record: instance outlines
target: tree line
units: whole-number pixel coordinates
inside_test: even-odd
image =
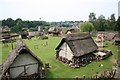
[[[110,18],[106,19],[105,20],[105,16],[103,15],[98,16],[98,18],[96,18],[96,14],[92,12],[93,13],[90,13],[88,17],[89,17],[89,21],[81,23],[80,26],[81,31],[85,32],[98,31],[120,31],[120,16],[116,21],[115,14],[111,14]]]
[[[61,22],[63,21],[59,22],[53,22],[39,21],[25,21],[20,18],[18,18],[15,20],[11,19],[13,18],[7,18],[9,19],[4,20],[6,19],[2,20],[2,26],[8,26],[11,30],[11,32],[16,32],[14,33],[19,32],[23,31],[22,30],[22,28],[26,28],[33,31],[37,30],[37,26],[43,26],[41,27],[47,26],[48,27],[57,26],[62,27],[60,26],[65,27],[71,27],[72,25],[72,24],[81,22],[79,21],[67,21]]]
[[[97,18],[95,13],[93,12],[91,13],[90,13],[88,17],[89,17],[89,21],[83,21],[85,22],[81,21],[70,21],[58,22],[54,22],[38,21],[25,21],[20,18],[19,18],[15,20],[14,20],[11,18],[6,19],[2,20],[2,26],[8,26],[11,30],[11,32],[21,32],[22,30],[22,28],[26,28],[30,29],[34,31],[35,30],[37,30],[37,27],[35,26],[54,26],[71,27],[72,25],[72,24],[76,23],[80,23],[80,29],[82,32],[86,32],[99,31],[119,31],[120,33],[120,16],[117,20],[115,17],[115,14],[111,14],[111,15],[107,20],[104,15],[97,16],[99,17]]]
[[[26,28],[31,29],[29,28],[33,29],[37,29],[36,26],[49,26],[50,25],[49,22],[43,21],[23,21],[23,20],[19,18],[15,20],[11,19],[13,18],[7,18],[9,19],[4,20],[6,19],[2,20],[2,26],[8,26],[11,30],[11,32],[18,32],[22,31],[22,28]]]

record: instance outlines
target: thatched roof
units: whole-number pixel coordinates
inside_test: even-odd
[[[28,52],[27,53],[34,57],[39,63],[39,64],[43,65],[43,63],[37,58],[38,57],[33,54],[33,53],[26,45],[23,41],[24,40],[20,40],[16,43],[16,47],[12,50],[10,54],[6,60],[3,64],[2,76],[6,73],[8,69],[12,64],[16,58],[20,53],[23,49],[24,50]]]
[[[1,33],[6,32],[10,32],[10,28],[7,26],[0,26],[0,32],[3,32]]]
[[[117,60],[117,63],[120,68],[120,60]]]
[[[77,28],[72,28],[68,29],[65,33],[66,35],[68,32],[69,31],[72,33],[77,33],[81,31]]]
[[[11,34],[10,33],[11,37],[15,37],[20,35],[16,33],[12,33]]]
[[[100,31],[102,32],[98,32],[98,34],[103,34],[105,38],[105,39],[110,41],[114,39],[112,38],[114,38],[117,33],[118,35],[118,32],[116,31],[110,32],[109,30],[108,32],[102,31],[104,32]]]
[[[62,39],[60,43],[57,47],[56,50],[59,50],[62,44],[65,42],[67,43],[73,53],[74,56],[77,57],[87,54],[94,51],[98,49],[97,45],[95,43],[91,37],[92,36],[88,33],[77,33],[75,34],[69,34],[65,36],[66,37]]]
[[[10,38],[10,32],[5,32],[3,33],[2,31],[0,35],[2,36],[0,38],[3,39],[4,38],[5,39]]]
[[[116,41],[120,41],[120,34],[116,34],[114,37],[115,42]]]
[[[63,30],[59,27],[52,27],[50,28],[49,28],[48,32],[54,32],[52,33],[56,32],[59,32]]]
[[[21,32],[21,35],[29,35],[28,32],[29,31],[25,31]]]
[[[109,40],[113,40],[114,36],[115,38],[116,33],[109,33],[106,35],[106,39]]]

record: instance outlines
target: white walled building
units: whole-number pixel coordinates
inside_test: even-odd
[[[88,33],[75,33],[71,34],[68,34],[64,37],[56,48],[56,59],[57,59],[63,62],[64,63],[66,63],[72,67],[80,67],[81,65],[83,66],[87,64],[92,60],[94,56],[93,56],[92,52],[96,51],[98,48],[94,41],[93,40],[90,34]]]

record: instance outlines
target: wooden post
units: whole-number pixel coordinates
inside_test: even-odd
[[[95,76],[96,80],[97,78],[97,73]]]
[[[13,51],[13,42],[11,38],[11,43],[12,49]]]
[[[10,35],[11,45],[12,51],[13,49],[13,43],[11,35]],[[10,34],[10,32],[8,33]]]
[[[116,73],[116,68],[115,71],[111,72],[113,73],[112,77],[113,79]]]
[[[26,73],[26,66],[24,64],[24,76]]]
[[[103,42],[103,34],[101,35],[102,43],[102,47],[104,47]]]

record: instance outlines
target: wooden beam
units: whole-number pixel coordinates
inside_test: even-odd
[[[11,68],[22,67],[32,65],[37,64],[39,63],[30,63],[32,64],[28,64],[15,66],[9,67]]]

